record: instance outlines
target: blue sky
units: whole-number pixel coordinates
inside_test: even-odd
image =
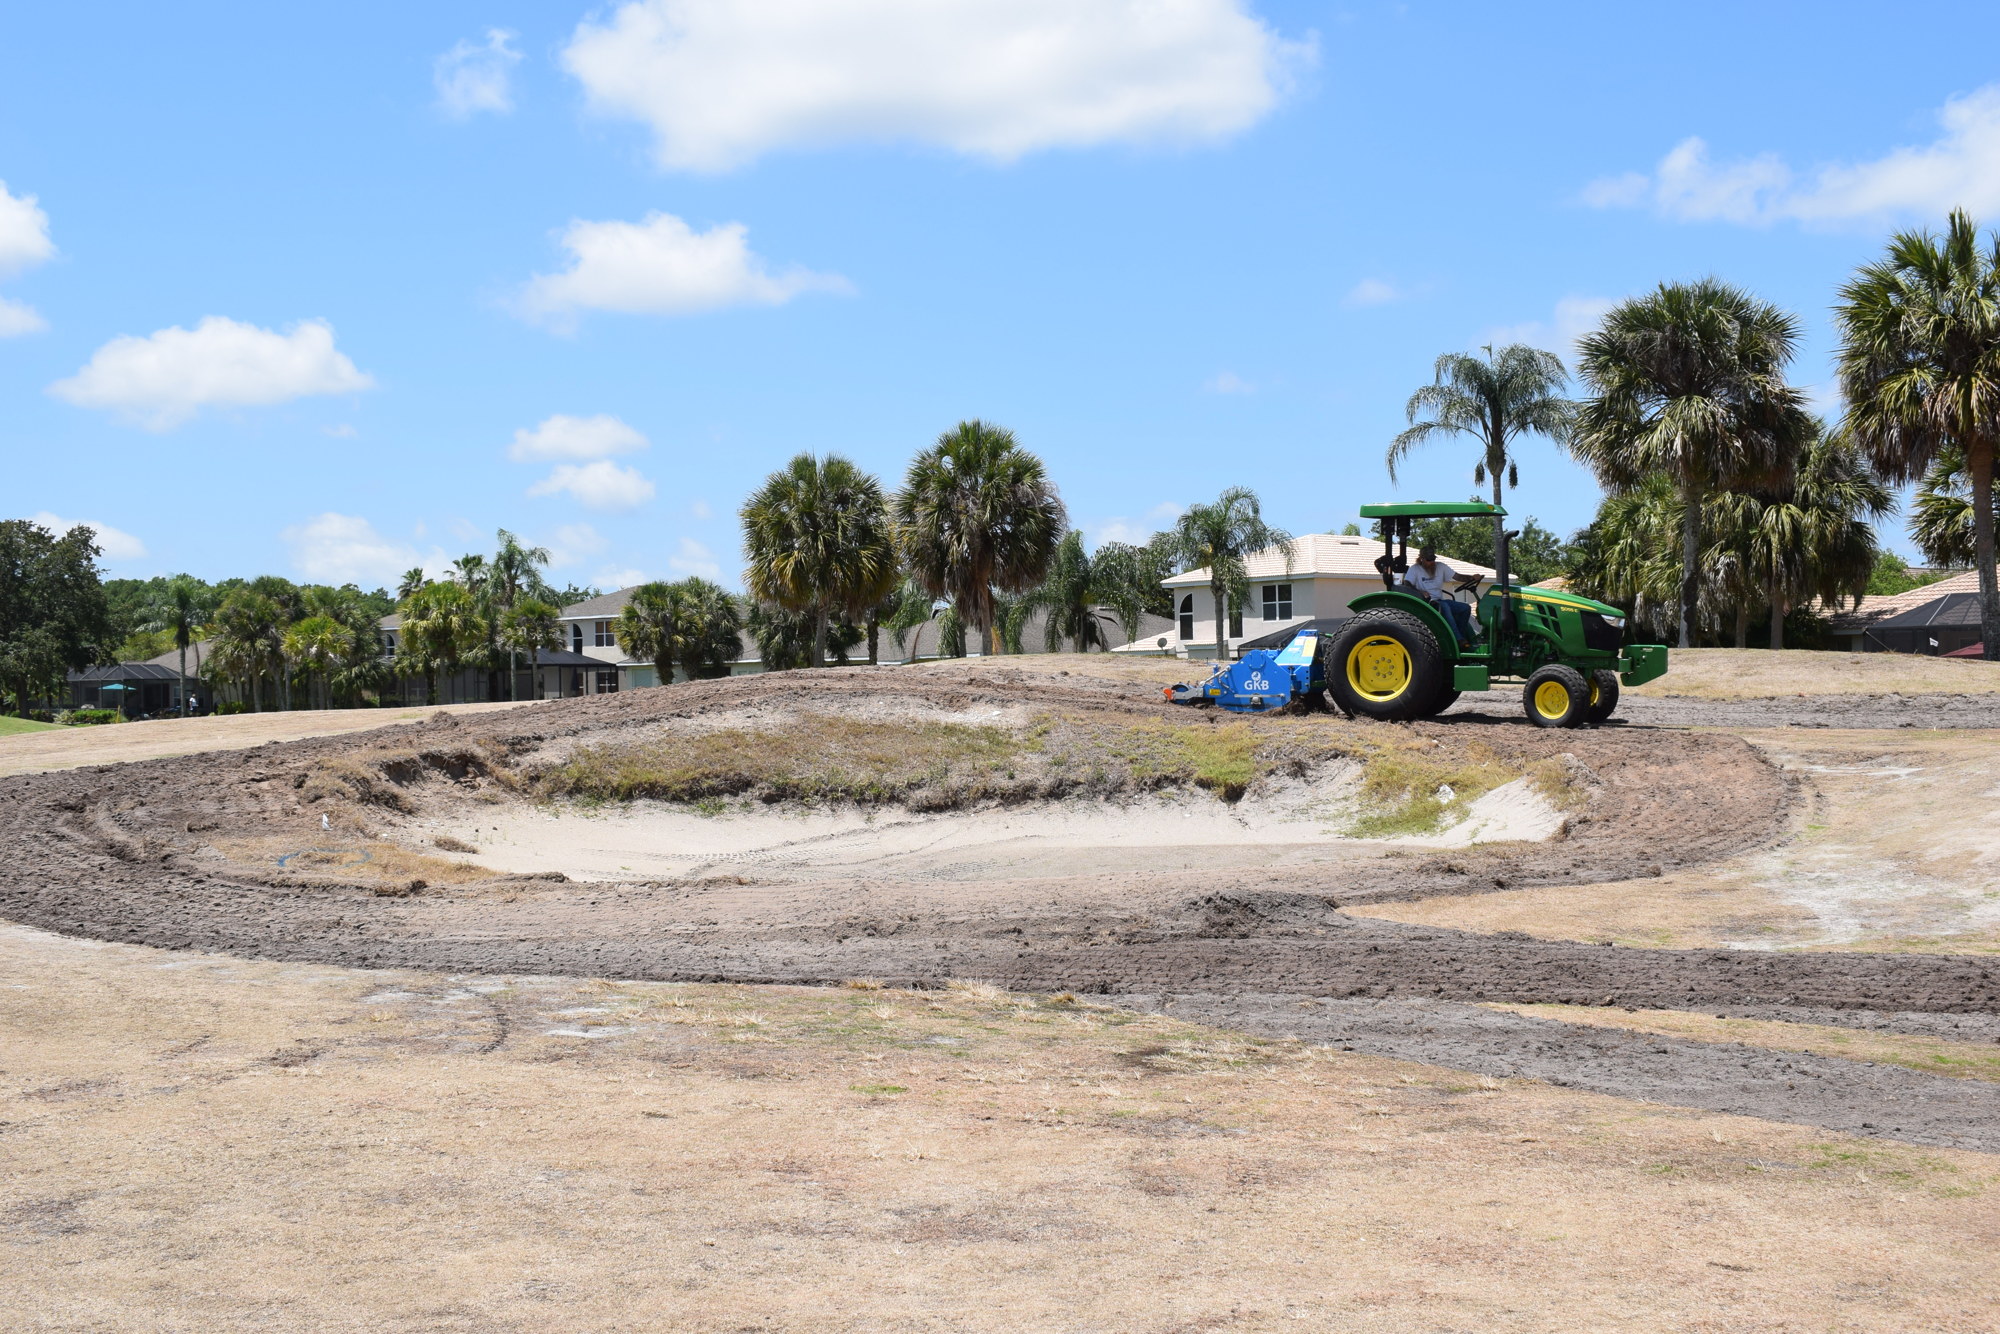
[[[499,526],[557,549],[557,577],[607,585],[694,571],[737,583],[736,505],[763,475],[799,449],[845,452],[893,484],[911,454],[962,417],[1003,422],[1044,459],[1091,539],[1142,534],[1230,484],[1257,488],[1273,520],[1301,533],[1341,525],[1367,500],[1466,495],[1471,451],[1433,445],[1390,487],[1381,456],[1437,353],[1519,336],[1559,351],[1612,299],[1712,272],[1795,310],[1808,333],[1794,376],[1828,403],[1829,307],[1837,283],[1898,225],[1938,225],[1953,203],[2000,223],[2000,10],[1974,5],[1900,5],[1895,31],[1952,34],[1907,60],[1874,5],[1523,6],[1103,0],[657,1],[597,8],[441,1],[423,5],[10,6],[0,70],[0,419],[12,512],[99,524],[112,574],[260,574],[381,584],[407,565],[489,548]],[[1529,445],[1513,507],[1566,532],[1588,520],[1597,489],[1553,449]]]

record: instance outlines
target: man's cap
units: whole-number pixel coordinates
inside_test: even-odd
[[[1435,549],[1433,545],[1429,544],[1422,544],[1419,549],[1419,557],[1434,557],[1435,553]]]

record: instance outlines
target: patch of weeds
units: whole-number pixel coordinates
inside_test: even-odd
[[[850,1090],[872,1096],[883,1096],[899,1094],[908,1092],[908,1087],[892,1084],[856,1084],[850,1086]]]
[[[1508,762],[1484,743],[1472,742],[1460,759],[1443,758],[1429,748],[1378,744],[1363,753],[1363,779],[1360,797],[1361,812],[1347,831],[1354,837],[1381,838],[1432,833],[1461,817],[1474,800],[1522,775],[1522,768]]]
[[[1239,798],[1258,773],[1258,736],[1246,721],[1215,725],[1189,725],[1151,724],[1125,729],[1108,744],[1110,755],[1125,762],[1135,780],[1145,787],[1185,782],[1217,792],[1229,801]]]

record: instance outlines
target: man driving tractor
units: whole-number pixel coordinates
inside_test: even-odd
[[[1475,587],[1482,577],[1478,573],[1461,578],[1450,565],[1437,560],[1433,546],[1427,543],[1420,547],[1415,562],[1402,574],[1401,583],[1441,608],[1451,624],[1461,644],[1469,645],[1476,641],[1477,635],[1468,606],[1452,595],[1449,585],[1458,584],[1464,587]]]

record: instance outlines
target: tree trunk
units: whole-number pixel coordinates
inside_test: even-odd
[[[531,681],[530,685],[532,698],[538,702],[542,697],[542,688],[539,675],[539,643],[531,646]]]
[[[658,686],[666,686],[671,684],[673,679],[673,659],[669,656],[664,655],[654,660],[657,682]]]
[[[1747,643],[1747,630],[1749,619],[1749,605],[1746,600],[1738,603],[1736,610],[1734,635],[1735,647],[1739,649],[1745,648]]]
[[[186,663],[187,647],[184,642],[179,645],[179,716],[183,718],[187,717],[187,682]]]
[[[1992,509],[1992,492],[1994,457],[1992,440],[1978,441],[1968,452],[1968,463],[1970,467],[1976,558],[1978,564],[1983,648],[1982,657],[1988,661],[2000,660],[2000,587],[1996,587],[1995,555],[1995,537]]]
[[[813,645],[811,666],[816,668],[827,666],[829,637],[828,628],[828,617],[823,607],[815,607],[813,611]]]
[[[866,637],[868,652],[868,665],[873,666],[879,665],[878,651],[879,647],[880,623],[879,610],[871,608],[866,617]]]
[[[1786,610],[1785,604],[1774,577],[1769,585],[1770,617],[1769,648],[1773,650],[1783,649],[1783,623]]]
[[[1679,648],[1693,648],[1698,604],[1701,510],[1699,489],[1689,481],[1681,486],[1684,511],[1682,530],[1682,548],[1683,570],[1680,592]]]
[[[995,628],[990,618],[985,624],[980,627],[980,645],[982,657],[993,657],[993,649]]]
[[[507,656],[508,702],[517,702],[518,698],[517,664],[514,652],[510,649]]]
[[[1227,597],[1225,587],[1219,583],[1213,583],[1212,594],[1216,615],[1216,634],[1215,639],[1216,659],[1219,663],[1228,661],[1226,640],[1227,622]]]
[[[1506,519],[1503,515],[1495,514],[1495,536],[1494,559],[1497,568],[1500,550],[1504,544]],[[1501,507],[1503,498],[1502,477],[1500,469],[1489,468],[1493,489],[1493,503],[1497,511]]]

